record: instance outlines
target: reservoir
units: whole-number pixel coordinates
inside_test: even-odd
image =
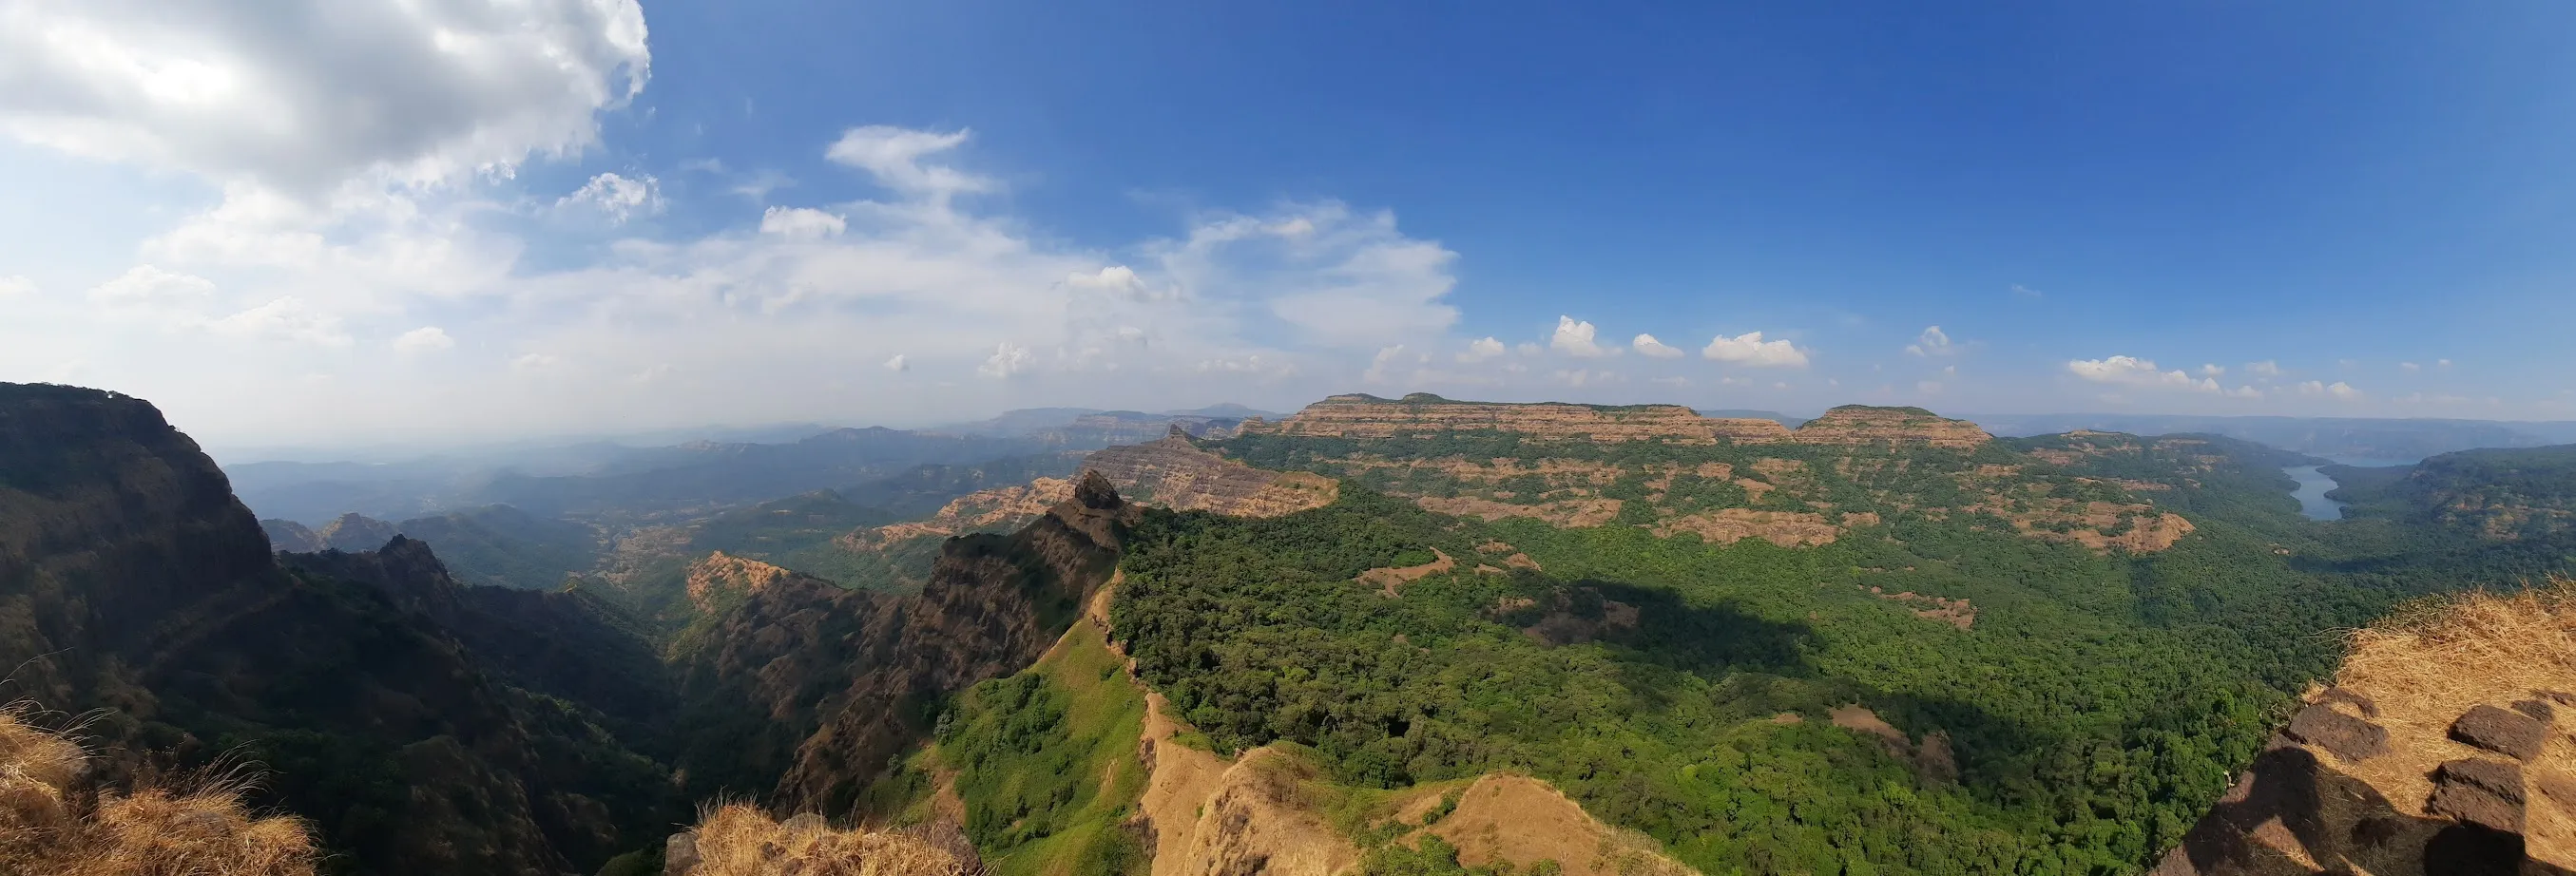
[[[2299,484],[2292,494],[2300,502],[2302,515],[2315,520],[2340,520],[2345,503],[2327,498],[2325,493],[2339,486],[2332,477],[2322,474],[2319,466],[2293,466],[2282,469]],[[2336,458],[2336,463],[2358,467],[2412,466],[2417,460],[2357,458]]]
[[[2300,503],[2302,515],[2315,520],[2339,520],[2345,503],[2326,498],[2325,493],[2338,485],[2334,479],[2321,473],[2318,466],[2295,466],[2282,469],[2299,484],[2292,494]]]

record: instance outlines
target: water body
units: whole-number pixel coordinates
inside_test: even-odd
[[[2302,515],[2315,520],[2340,520],[2346,503],[2326,498],[2325,493],[2339,486],[2335,479],[2322,473],[2319,466],[2293,466],[2282,469],[2299,483],[2292,495],[2300,502]],[[2418,460],[2356,458],[2335,458],[2335,463],[2357,467],[2379,467],[2412,465]]]

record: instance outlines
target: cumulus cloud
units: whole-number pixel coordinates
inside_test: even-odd
[[[392,346],[398,351],[408,353],[419,353],[450,349],[456,343],[442,328],[435,326],[425,326],[405,332],[394,339]]]
[[[174,4],[149,0],[88,0],[79,3],[19,2],[0,6],[0,131],[21,140],[90,158],[134,162],[312,198],[361,176],[412,185],[445,182],[482,172],[506,174],[529,156],[576,153],[597,142],[596,111],[625,103],[644,87],[650,63],[643,12],[634,0],[524,0],[503,10],[484,0],[218,0]]]
[[[514,359],[511,364],[513,369],[521,371],[533,371],[551,368],[561,364],[561,358],[553,354],[541,353],[528,353]]]
[[[1597,343],[1595,326],[1587,321],[1578,321],[1568,316],[1560,316],[1560,320],[1549,341],[1549,347],[1559,352],[1579,357],[1600,357],[1616,354],[1615,348],[1606,348]]]
[[[1035,366],[1035,356],[1029,349],[1004,340],[998,345],[994,354],[978,367],[978,373],[988,377],[1006,379],[1029,371]]]
[[[1678,358],[1685,355],[1684,351],[1661,342],[1649,334],[1640,333],[1632,342],[1632,347],[1642,355],[1654,358]]]
[[[1954,350],[1951,340],[1937,324],[1926,328],[1919,336],[1916,342],[1904,348],[1907,353],[1918,356],[1943,356],[1952,354]]]
[[[2216,381],[2210,366],[2203,366],[2203,373],[2213,375],[2196,378],[2181,369],[2162,370],[2151,360],[2122,355],[2115,355],[2102,359],[2068,361],[2067,366],[2069,372],[2082,379],[2093,382],[2141,388],[2197,392],[2240,398],[2260,398],[2262,392],[2250,386],[2240,386],[2231,391]]]
[[[0,276],[0,299],[16,297],[32,297],[37,291],[37,285],[28,278],[21,276]]]
[[[2297,389],[2300,394],[2310,396],[2323,396],[2342,401],[2358,400],[2363,397],[2363,393],[2345,382],[2337,381],[2330,384],[2315,380],[2311,380],[2298,384]]]
[[[765,209],[759,228],[761,233],[793,239],[816,239],[838,235],[847,229],[847,221],[843,216],[811,208],[773,206]]]
[[[1458,362],[1471,364],[1504,355],[1506,351],[1505,345],[1496,338],[1489,336],[1471,342],[1466,351],[1455,356]]]
[[[661,194],[658,179],[648,174],[630,178],[611,172],[595,175],[581,188],[557,201],[557,209],[576,208],[595,211],[606,218],[610,224],[623,224],[632,217],[656,215],[664,211],[667,205]]]
[[[2401,371],[2408,373],[2413,373],[2420,372],[2422,367],[2419,363],[2411,362],[2400,362],[2399,365]]]
[[[2222,376],[2227,372],[2224,367],[2214,364],[2205,364],[2200,367],[2199,372],[2203,377],[2213,378]]]
[[[1734,337],[1716,336],[1700,353],[1707,359],[1756,367],[1805,367],[1808,363],[1808,351],[1797,347],[1787,339],[1764,340],[1762,331],[1755,331]]]
[[[2039,290],[2034,289],[2018,284],[2012,284],[2010,288],[2011,293],[2017,297],[2035,300],[2043,298],[2045,294]]]
[[[2265,360],[2247,364],[2245,369],[2249,374],[2268,379],[2281,377],[2286,372],[2273,360]]]
[[[881,367],[892,372],[903,373],[911,371],[911,366],[906,356],[902,354],[896,354],[884,362]]]

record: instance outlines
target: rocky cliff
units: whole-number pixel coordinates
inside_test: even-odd
[[[1177,425],[1166,437],[1149,443],[1111,447],[1087,456],[1083,468],[1104,475],[1125,497],[1143,504],[1180,510],[1203,510],[1234,516],[1273,517],[1328,504],[1338,495],[1337,481],[1305,472],[1284,473],[1261,470],[1199,449]]]
[[[601,799],[549,774],[561,768],[533,738],[567,738],[559,727],[532,734],[533,704],[490,675],[466,647],[400,590],[279,566],[261,529],[209,458],[144,401],[111,393],[60,386],[0,384],[0,664],[13,667],[10,698],[27,697],[62,712],[98,711],[83,731],[98,743],[109,774],[150,761],[189,766],[219,754],[263,760],[272,770],[253,802],[310,817],[329,851],[372,873],[552,874],[595,866],[622,838]]]
[[[1707,444],[1722,438],[1739,442],[1761,442],[1787,439],[1789,430],[1771,419],[1711,419],[1681,405],[1598,406],[1556,403],[1516,404],[1453,401],[1429,394],[1414,394],[1395,401],[1364,394],[1330,396],[1274,424],[1255,419],[1244,422],[1239,434],[1358,438],[1419,437],[1462,431],[1492,430],[1548,440],[1585,439],[1599,441],[1661,440]]]
[[[1085,599],[1111,574],[1123,532],[1137,513],[1102,476],[1085,474],[1067,498],[1012,535],[969,535],[947,541],[922,592],[909,596],[845,590],[803,575],[769,576],[720,617],[710,619],[703,646],[687,659],[684,683],[694,725],[719,736],[689,749],[734,760],[716,768],[730,777],[777,775],[773,798],[783,809],[845,813],[867,783],[887,770],[889,760],[927,732],[924,708],[937,698],[985,679],[1009,675],[1033,663],[1078,615]],[[773,728],[742,734],[744,716],[757,716]]]
[[[1972,423],[1942,417],[1920,408],[1847,405],[1833,408],[1820,417],[1805,423],[1788,436],[1799,443],[1856,446],[1922,446],[1971,449],[1991,440],[1991,436]]]

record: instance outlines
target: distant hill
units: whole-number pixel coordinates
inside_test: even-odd
[[[2042,415],[1981,415],[1967,417],[1997,435],[2018,436],[2052,434],[2085,429],[2147,435],[2196,433],[2220,435],[2319,456],[2409,461],[2460,450],[2495,447],[2524,447],[2576,442],[2576,422],[2513,422],[2449,419],[2305,418],[2257,416],[2198,416],[2142,414],[2046,414]]]

